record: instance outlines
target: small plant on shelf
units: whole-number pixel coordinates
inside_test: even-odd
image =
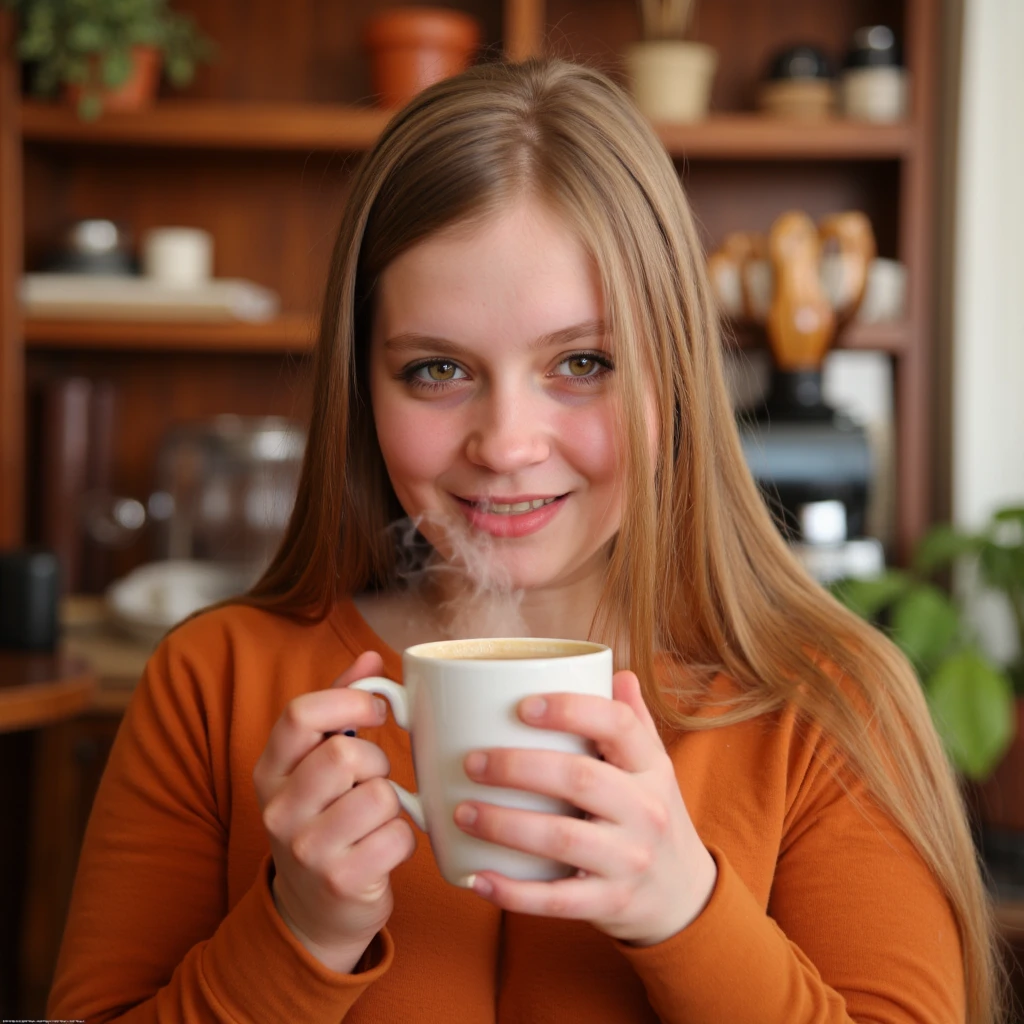
[[[211,59],[214,47],[189,16],[171,11],[166,0],[0,0],[0,5],[14,11],[20,23],[16,50],[21,61],[32,66],[32,88],[38,95],[51,95],[62,87],[75,99],[81,118],[94,120],[111,102],[110,97],[138,74],[148,53],[152,88],[154,92],[161,60],[170,83],[179,88],[192,82],[198,63]]]
[[[628,47],[625,56],[637,106],[653,121],[684,123],[700,120],[707,114],[711,88],[718,61],[717,52],[706,44],[689,41],[685,38],[694,14],[696,0],[639,0],[642,40]]]
[[[1016,717],[1013,697],[1024,698],[1024,507],[1008,507],[995,512],[984,529],[974,533],[947,526],[935,527],[918,545],[910,571],[891,570],[874,579],[847,579],[834,584],[834,593],[849,607],[871,621],[886,612],[891,636],[917,669],[935,723],[954,765],[968,778],[982,781],[996,768],[1014,739]],[[954,566],[973,571],[969,574],[983,589],[1001,594],[1008,604],[1017,637],[1016,654],[1008,665],[1000,665],[984,652],[966,614],[967,595],[960,591],[952,598],[932,582],[933,574]]]
[[[644,38],[648,40],[680,40],[684,38],[692,18],[695,6],[694,0],[639,0],[640,12]]]

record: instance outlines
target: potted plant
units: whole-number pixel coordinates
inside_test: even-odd
[[[639,108],[652,120],[679,123],[699,120],[707,114],[711,88],[718,61],[717,51],[705,44],[684,39],[693,14],[695,0],[639,0],[643,40],[628,47],[625,56],[634,96]]]
[[[14,10],[19,18],[17,52],[21,61],[33,65],[32,87],[36,94],[51,95],[62,86],[83,119],[94,119],[104,110],[137,110],[149,104],[155,95],[162,64],[172,85],[183,87],[193,79],[197,63],[211,58],[214,47],[188,16],[171,11],[166,0],[0,0],[0,4]]]
[[[990,824],[1024,831],[1024,572],[1024,507],[1009,507],[996,511],[982,531],[963,531],[947,525],[936,527],[925,536],[914,553],[911,571],[889,571],[875,579],[842,579],[832,587],[839,599],[870,621],[886,612],[890,634],[916,667],[937,727],[954,764],[965,777],[976,782],[983,818]],[[980,589],[999,593],[1009,606],[1016,633],[1016,652],[1005,666],[996,663],[983,650],[964,610]],[[952,567],[961,570],[956,595],[952,598],[932,582],[934,574]]]

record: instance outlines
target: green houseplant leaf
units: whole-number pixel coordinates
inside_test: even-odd
[[[1003,756],[1014,736],[1015,724],[1012,686],[1005,674],[994,667],[976,650],[969,649],[958,652],[944,661],[928,681],[926,692],[934,721],[955,766],[967,777],[978,780],[987,776]]]
[[[870,621],[888,607],[893,639],[911,659],[926,694],[935,724],[958,771],[972,778],[983,779],[995,768],[1013,737],[1016,729],[1015,694],[1024,698],[1024,505],[1017,504],[995,511],[983,531],[966,532],[947,525],[934,528],[918,545],[909,573],[889,572],[874,580],[841,580],[831,586],[835,597]],[[1020,655],[1004,670],[987,658],[974,640],[970,624],[963,614],[965,597],[959,589],[952,598],[929,582],[930,574],[964,561],[975,562],[979,573],[963,578],[968,585],[979,583],[1002,594],[1007,599],[1016,630]]]
[[[926,575],[946,566],[962,556],[976,554],[984,541],[984,537],[962,532],[948,525],[934,527],[922,540],[915,551],[913,563],[916,570]]]
[[[102,62],[102,82],[105,87],[115,88],[127,81],[131,74],[133,65],[130,51],[125,49],[116,49],[108,52],[104,55]]]
[[[892,623],[892,637],[917,667],[926,668],[936,662],[948,651],[958,635],[960,624],[957,609],[946,595],[936,587],[928,584],[919,584],[911,588],[898,599],[893,608]]]
[[[999,510],[994,513],[993,518],[996,522],[1004,522],[1017,521],[1024,524],[1024,506],[1011,506]]]
[[[877,577],[871,578],[847,578],[836,582],[832,588],[834,596],[847,607],[865,619],[872,619],[908,591],[913,584],[913,578],[901,571],[891,570]]]
[[[989,586],[1005,591],[1011,591],[1024,585],[1024,547],[1016,545],[1004,545],[993,540],[985,543],[980,551],[979,560],[982,577]]]

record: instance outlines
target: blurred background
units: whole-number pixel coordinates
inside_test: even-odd
[[[400,105],[429,83],[479,61],[553,53],[594,64],[630,89],[671,153],[698,220],[722,317],[726,361],[746,455],[780,527],[813,577],[897,639],[914,663],[971,807],[1007,942],[1024,945],[1024,740],[1017,740],[1024,687],[1024,311],[1023,288],[1024,4],[1014,0],[465,0],[449,5],[209,0],[0,0],[0,1017],[43,1015],[83,830],[111,742],[149,652],[167,629],[193,610],[245,587],[267,562],[290,512],[304,446],[312,344],[329,255],[355,164]]]

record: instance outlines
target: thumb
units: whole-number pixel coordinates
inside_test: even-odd
[[[344,688],[359,680],[373,676],[378,676],[382,674],[384,669],[383,658],[377,651],[366,651],[359,655],[353,664],[332,683],[330,688]],[[355,736],[357,732],[353,729],[346,729],[345,736]],[[336,734],[333,732],[328,732],[323,734],[325,739]],[[375,698],[383,709],[383,701],[379,698]]]
[[[384,665],[382,656],[377,651],[366,651],[359,655],[355,662],[331,684],[332,688],[346,687],[359,680],[372,676],[383,675]]]

